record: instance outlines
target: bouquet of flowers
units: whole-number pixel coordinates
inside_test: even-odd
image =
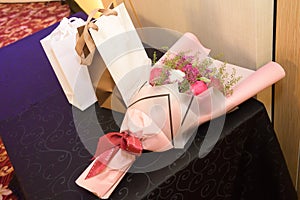
[[[172,53],[168,52],[166,56],[161,62],[160,66],[156,66],[151,70],[149,83],[153,86],[157,86],[161,85],[168,84],[178,83],[178,88],[179,92],[190,94],[197,96],[199,95],[210,87],[214,87],[220,91],[226,96],[232,95],[234,85],[243,77],[241,76],[236,76],[236,70],[237,69],[233,68],[231,73],[226,70],[226,63],[223,63],[221,67],[215,67],[212,57],[207,57],[199,61],[197,54],[193,56],[189,56],[184,52],[177,53]],[[154,59],[153,63],[155,63],[156,56],[154,52]]]
[[[107,198],[117,185],[120,180],[133,164],[137,156],[141,156],[139,160],[143,159],[142,150],[146,150],[156,152],[160,152],[168,150],[172,148],[184,148],[186,144],[195,132],[200,124],[213,118],[225,113],[224,94],[229,96],[234,85],[244,76],[233,69],[231,73],[225,66],[215,62],[212,58],[208,57],[208,51],[199,43],[195,43],[193,34],[188,33],[183,35],[155,65],[151,67],[151,63],[138,67],[133,71],[128,71],[123,79],[115,84],[118,86],[123,86],[131,82],[133,85],[127,88],[135,89],[132,96],[128,99],[127,109],[119,133],[110,133],[105,135],[100,138],[93,163],[88,167],[76,181],[77,184],[95,193],[102,198]],[[136,80],[147,80],[136,87]],[[190,44],[186,48],[182,48],[182,44]],[[218,86],[222,92],[214,88]],[[109,71],[113,74],[117,71]],[[176,51],[177,48],[182,51]],[[108,179],[104,177],[112,177]]]

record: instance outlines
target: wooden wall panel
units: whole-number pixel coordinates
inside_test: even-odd
[[[289,168],[294,183],[296,184],[297,180],[298,162],[299,154],[298,154],[300,134],[300,88],[299,84],[300,76],[300,6],[300,0],[277,0],[276,47],[276,53],[275,60],[283,66],[286,72],[286,77],[275,86],[275,108],[274,113],[275,115],[274,120],[275,128]]]
[[[163,0],[131,0],[144,27],[162,27],[176,30],[183,33],[188,31],[194,33],[206,47],[211,49],[213,55],[223,54],[225,56],[222,59],[237,65],[255,69],[261,65],[266,63],[266,61],[271,59],[272,53],[273,13],[273,0],[253,0],[249,1],[241,0],[229,0],[225,1],[215,0],[191,0],[187,1]],[[130,13],[131,11],[130,6],[127,7]],[[124,1],[128,5],[129,0]]]

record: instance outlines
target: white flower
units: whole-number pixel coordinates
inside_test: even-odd
[[[170,70],[170,74],[169,78],[171,83],[176,81],[181,82],[184,80],[185,73],[180,70],[176,70],[172,69]]]
[[[1,184],[0,185],[0,200],[2,200],[4,195],[6,195],[4,196],[12,194],[12,191],[9,189],[7,189],[7,186],[2,187],[4,186]]]

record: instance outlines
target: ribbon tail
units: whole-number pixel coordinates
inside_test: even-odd
[[[110,149],[102,153],[97,157],[96,158],[93,165],[85,178],[85,180],[93,177],[101,173],[107,166],[111,159],[112,159],[119,149],[120,148],[116,146],[116,147]]]
[[[92,165],[92,169],[89,172],[85,178],[85,180],[93,177],[99,174],[100,173],[105,169],[106,165],[105,165],[101,162],[97,160],[96,160],[93,166]]]
[[[141,154],[143,149],[141,141],[136,137],[126,132],[118,133],[120,132],[111,132],[99,138],[98,144],[94,158],[95,160],[85,179],[85,180],[93,177],[99,174],[106,168],[108,164],[111,160],[116,154],[119,149],[121,149],[125,151],[127,151],[132,154],[138,156]]]

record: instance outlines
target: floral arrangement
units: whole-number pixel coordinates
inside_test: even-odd
[[[178,83],[179,92],[185,93],[192,94],[196,96],[200,94],[206,90],[210,87],[214,87],[220,91],[226,96],[232,95],[233,90],[233,86],[243,77],[239,76],[236,76],[236,71],[235,67],[230,74],[226,69],[226,63],[224,63],[220,66],[216,67],[214,64],[214,60],[210,57],[206,57],[203,59],[199,59],[199,56],[196,54],[192,56],[186,54],[186,52],[181,52],[177,54],[171,53],[167,53],[159,66],[154,66],[151,71],[149,83],[153,86],[158,86],[167,84]],[[153,63],[155,63],[157,58],[156,53],[154,51],[153,59]]]

